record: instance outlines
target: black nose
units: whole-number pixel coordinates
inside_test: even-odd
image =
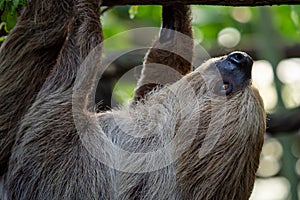
[[[231,53],[227,56],[227,60],[234,64],[237,69],[243,73],[244,73],[245,77],[250,79],[251,77],[251,73],[253,62],[252,58],[246,53],[244,52],[236,51]]]
[[[241,64],[246,63],[252,61],[251,57],[247,54],[245,52],[241,52],[238,51],[234,52],[233,52],[228,55],[228,59],[237,64]]]

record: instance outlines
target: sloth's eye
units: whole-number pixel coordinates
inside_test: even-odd
[[[233,85],[229,82],[225,81],[221,80],[223,81],[218,81],[215,86],[214,91],[216,94],[221,95],[229,95],[233,90]]]

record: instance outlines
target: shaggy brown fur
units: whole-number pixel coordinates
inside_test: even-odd
[[[40,199],[136,199],[151,200],[174,199],[200,199],[247,199],[251,193],[259,160],[265,126],[265,116],[261,99],[256,89],[251,86],[251,81],[245,79],[241,88],[226,96],[215,94],[212,89],[221,78],[215,70],[215,64],[226,65],[228,56],[209,60],[195,71],[186,75],[174,83],[148,95],[145,100],[128,107],[99,114],[92,111],[93,91],[97,77],[103,69],[98,67],[101,60],[101,45],[90,51],[103,40],[97,0],[76,0],[74,6],[74,18],[68,25],[68,34],[60,51],[56,64],[38,93],[34,101],[20,122],[10,160],[8,170],[4,177],[4,190],[1,195],[3,199],[15,200]],[[181,54],[184,60],[178,56],[170,57],[183,64],[177,64],[174,60],[168,61],[170,54],[154,54],[159,57],[151,57],[151,50],[145,62],[168,64],[183,74],[191,69],[181,71],[181,67],[190,66],[191,54]],[[140,84],[148,76],[145,69]],[[34,70],[36,77],[40,71]],[[183,26],[177,30],[183,32]],[[21,77],[29,81],[29,77]],[[178,15],[183,16],[189,12]],[[9,67],[14,69],[14,64]],[[88,58],[83,61],[90,52]]]
[[[92,164],[84,154],[84,149],[80,150],[80,142],[73,123],[72,114],[72,96],[73,84],[81,62],[93,47],[97,46],[100,42],[102,38],[102,32],[99,20],[99,1],[89,1],[79,0],[75,1],[76,7],[75,17],[69,29],[69,34],[60,53],[58,61],[50,75],[39,92],[34,103],[27,113],[22,121],[13,152],[8,173],[5,179],[5,186],[8,191],[8,199],[100,199],[112,199],[108,191],[111,187],[106,182],[101,180],[102,175],[93,173],[93,168],[97,169],[96,163]],[[66,154],[70,148],[75,149],[74,154],[70,155]],[[85,169],[84,165],[88,165],[91,171],[80,172]],[[41,152],[49,152],[47,160]],[[69,178],[63,177],[61,173],[68,176]],[[32,142],[36,145],[28,145]],[[39,141],[37,144],[33,141]],[[104,169],[101,173],[105,173]],[[63,162],[56,162],[59,160]]]
[[[18,123],[24,114],[25,114],[32,103],[50,71],[53,67],[67,34],[67,22],[70,18],[73,5],[73,0],[46,0],[42,1],[38,0],[31,0],[23,12],[16,26],[9,35],[1,47],[0,54],[0,133],[0,178],[6,171],[9,158],[19,124]]]

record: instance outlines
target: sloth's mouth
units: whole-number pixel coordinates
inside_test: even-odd
[[[233,89],[233,85],[232,83],[228,81],[221,80],[217,82],[214,89],[215,93],[219,94],[220,95],[230,95],[228,94],[232,93]]]

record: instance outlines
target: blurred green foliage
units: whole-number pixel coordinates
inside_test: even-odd
[[[241,34],[242,39],[241,40],[242,45],[248,45],[252,46],[256,44],[257,40],[256,36],[259,31],[258,25],[260,20],[260,12],[258,7],[250,7],[238,9],[235,7],[213,6],[207,6],[195,5],[193,8],[193,19],[194,35],[196,39],[200,39],[202,45],[208,50],[217,45],[217,40],[219,32],[226,27],[232,27],[237,29]],[[161,18],[161,6],[117,6],[105,13],[102,19],[104,32],[106,38],[130,29],[140,27],[159,27]],[[272,14],[273,24],[283,43],[290,44],[300,41],[300,21],[299,17],[300,13],[300,6],[296,5],[291,6],[287,5],[282,6],[271,6],[267,7]],[[234,13],[244,12],[245,10],[250,15],[248,21],[242,22],[239,21],[235,18]],[[127,45],[128,40],[123,41],[116,41],[116,46],[112,47],[117,49]]]
[[[118,102],[122,104],[125,104],[132,100],[134,95],[134,90],[136,86],[137,85],[129,81],[124,81],[124,80],[115,83],[113,89],[113,94],[112,94],[114,99]]]
[[[18,8],[25,6],[27,2],[27,0],[0,0],[1,19],[1,28],[4,28],[5,31],[8,32],[15,26],[19,14],[18,12]]]

